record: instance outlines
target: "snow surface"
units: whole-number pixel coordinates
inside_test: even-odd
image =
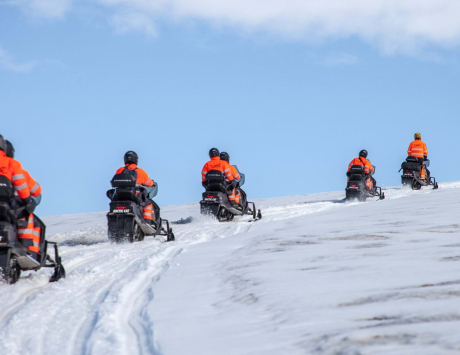
[[[163,207],[162,216],[173,221],[192,216],[193,223],[174,226],[177,242],[163,243],[164,239],[147,238],[141,243],[114,245],[107,242],[105,212],[43,218],[48,227],[48,239],[59,243],[68,278],[49,284],[50,269],[24,273],[17,285],[0,285],[0,354],[44,354],[195,354],[199,355],[258,354],[460,354],[460,182],[440,184],[440,189],[415,191],[399,188],[386,189],[387,200],[362,203],[346,203],[342,201],[345,192],[337,192],[259,200],[255,204],[262,209],[263,220],[249,224],[249,217],[238,218],[227,224],[199,216],[199,204]]]

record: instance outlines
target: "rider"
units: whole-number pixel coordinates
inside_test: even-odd
[[[227,161],[221,160],[219,151],[216,147],[209,150],[209,156],[211,160],[206,163],[203,167],[202,172],[202,184],[206,189],[206,175],[209,171],[216,170],[222,172],[224,175],[226,180],[230,183],[229,188],[227,192],[230,204],[235,204],[234,197],[232,201],[230,199],[233,193],[236,183],[232,174],[230,166]]]
[[[7,144],[2,135],[0,135],[0,175],[6,177],[12,184],[18,196],[20,204],[25,207],[23,212],[18,216],[20,220],[26,221],[26,226],[18,226],[18,238],[25,247],[27,247],[31,254],[36,258],[40,250],[40,235],[41,229],[34,221],[33,213],[36,206],[36,202],[31,196],[25,171],[19,162],[12,158],[7,156]],[[8,201],[11,203],[14,201]]]
[[[240,202],[241,194],[238,188],[238,184],[241,180],[241,176],[238,171],[233,165],[229,164],[231,173],[235,182],[237,183],[235,188],[233,190],[231,195],[229,195],[229,196],[230,205],[233,201],[237,204],[241,203]],[[230,157],[228,153],[226,152],[221,152],[220,155],[220,159],[229,163]]]
[[[40,184],[33,179],[28,171],[24,170],[24,174],[27,181],[28,187],[30,191],[30,195],[34,198],[38,206],[40,204],[41,200],[41,194],[42,190]],[[14,159],[15,151],[13,144],[10,141],[6,140],[6,155],[9,157]]]
[[[127,151],[124,156],[124,160],[125,166],[120,168],[116,172],[116,174],[129,173],[136,177],[136,184],[146,187],[150,187],[154,186],[154,182],[143,169],[137,167],[138,161],[138,156],[136,152],[132,151]],[[146,199],[143,208],[143,214],[144,220],[149,223],[153,223],[153,218],[154,214],[153,207],[153,203],[150,199]]]
[[[428,155],[428,150],[426,145],[421,139],[421,133],[415,133],[414,136],[414,141],[410,143],[407,153],[409,157],[410,156],[417,158],[418,162],[423,164],[422,170],[420,174],[420,178],[425,181],[426,175],[426,170],[427,170],[425,166],[424,161],[429,160],[427,159]]]
[[[376,184],[376,183],[375,179],[369,174],[375,170],[371,163],[367,158],[368,154],[367,150],[361,150],[359,153],[359,157],[352,160],[349,165],[348,170],[348,174],[350,172],[350,168],[354,165],[359,165],[364,167],[364,172],[367,177],[366,182],[366,187],[371,191]]]

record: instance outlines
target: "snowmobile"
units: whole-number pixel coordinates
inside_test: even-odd
[[[381,188],[376,186],[376,182],[372,176],[375,172],[375,165],[374,170],[370,174],[373,181],[373,188],[370,190],[366,185],[366,181],[368,177],[364,171],[364,167],[360,165],[352,165],[347,173],[348,180],[346,190],[346,200],[352,200],[357,199],[360,201],[365,201],[369,197],[379,197],[380,200],[384,200],[385,196]]]
[[[111,200],[110,205],[110,209],[107,215],[108,221],[108,237],[110,241],[118,243],[127,242],[143,241],[145,236],[155,236],[159,235],[166,236],[166,242],[174,241],[175,237],[172,230],[169,225],[169,221],[160,217],[160,207],[152,200],[158,194],[158,184],[156,183],[151,188],[136,184],[136,177],[129,173],[122,173],[115,175],[111,182],[112,189],[107,192],[107,197]],[[143,217],[143,206],[145,206],[147,201],[153,203],[154,214],[152,222],[146,221]]]
[[[426,186],[433,185],[433,189],[438,189],[438,184],[435,178],[430,176],[430,172],[428,169],[431,160],[408,156],[405,162],[402,163],[399,172],[403,171],[403,174],[401,176],[402,184],[405,186],[410,186],[414,190],[419,190],[422,186]],[[425,179],[421,179],[421,173],[423,166],[425,166],[426,174]]]
[[[36,257],[32,256],[28,249],[23,245],[18,237],[18,227],[22,227],[27,228],[28,221],[19,219],[18,216],[23,216],[27,207],[14,208],[14,190],[10,181],[5,176],[0,176],[0,266],[1,270],[0,274],[4,281],[9,284],[15,284],[19,279],[22,271],[27,271],[32,270],[36,271],[44,267],[54,268],[54,274],[50,277],[50,282],[54,282],[66,276],[65,270],[62,264],[58,249],[57,244],[46,240],[45,235],[46,226],[38,217],[34,215],[34,221],[35,225],[40,225],[41,229],[39,246],[40,250]],[[54,245],[54,250],[55,256],[54,261],[47,253],[48,245]]]
[[[244,174],[240,173],[241,179],[239,183],[235,186],[231,183],[227,183],[222,172],[216,170],[212,170],[207,173],[205,177],[206,181],[202,184],[206,189],[202,196],[202,200],[200,203],[201,214],[215,216],[219,222],[229,221],[233,220],[234,216],[252,215],[254,221],[260,220],[262,216],[260,209],[257,211],[254,202],[247,202],[247,197],[246,192],[240,188],[244,183],[245,179]],[[239,205],[231,205],[228,199],[227,190],[235,187],[239,189],[241,196]]]

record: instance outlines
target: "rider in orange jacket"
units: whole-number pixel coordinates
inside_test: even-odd
[[[348,167],[348,172],[350,172],[350,168],[354,165],[359,165],[364,167],[364,173],[368,176],[366,180],[366,187],[370,190],[372,190],[375,185],[375,180],[371,177],[370,173],[374,171],[374,168],[369,160],[367,160],[368,153],[367,150],[361,150],[359,153],[359,157],[352,160],[350,163]]]
[[[241,181],[241,176],[237,169],[232,165],[229,162],[230,158],[228,153],[227,152],[223,152],[221,153],[220,154],[220,159],[229,163],[230,171],[234,181],[237,183]],[[241,203],[240,202],[241,194],[238,188],[236,186],[232,191],[231,195],[229,195],[229,200],[232,205],[232,201],[233,201],[237,204]]]
[[[12,157],[7,156],[8,146],[2,135],[0,135],[0,176],[6,177],[12,184],[17,194],[19,203],[25,207],[25,209],[19,217],[19,220],[27,221],[26,226],[17,226],[18,238],[21,243],[27,248],[29,252],[33,257],[37,258],[40,251],[40,243],[41,227],[34,219],[33,213],[37,204],[35,200],[31,196],[28,177],[30,175],[22,168],[21,164]],[[12,209],[14,208],[15,200],[10,201]],[[14,157],[14,148],[12,153]]]
[[[6,177],[12,184],[20,199],[26,204],[30,201],[30,192],[24,171],[20,163],[14,159],[7,156],[6,152],[7,150],[7,146],[3,136],[0,135],[0,175]]]
[[[24,174],[30,191],[30,195],[36,199],[37,205],[40,203],[42,190],[40,184],[31,176],[29,172],[23,169],[24,170]],[[6,153],[7,156],[14,159],[15,151],[13,144],[10,141],[6,140],[6,144],[7,148]]]
[[[125,166],[119,168],[116,172],[116,174],[129,173],[136,177],[136,181],[138,185],[141,185],[146,187],[150,187],[154,186],[154,182],[145,171],[137,166],[138,162],[138,155],[133,151],[128,151],[124,157]],[[143,218],[148,222],[152,224],[154,215],[153,202],[148,198],[143,208]]]
[[[414,141],[410,143],[409,147],[407,152],[408,156],[416,157],[418,161],[422,163],[423,165],[423,161],[427,159],[428,155],[428,150],[426,145],[421,139],[421,133],[415,133],[414,136]],[[421,179],[425,179],[426,177],[426,168],[424,165],[420,174]]]
[[[209,156],[211,160],[209,161],[203,166],[201,174],[202,176],[202,181],[203,187],[206,187],[206,174],[210,171],[219,171],[223,173],[225,178],[233,187],[233,189],[227,190],[228,197],[231,204],[235,204],[235,198],[231,196],[235,194],[233,192],[235,185],[236,187],[236,182],[234,182],[234,178],[231,172],[231,168],[227,161],[221,160],[219,150],[216,148],[212,148],[209,152]]]

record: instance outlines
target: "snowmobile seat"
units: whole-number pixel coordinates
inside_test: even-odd
[[[401,169],[404,171],[415,171],[420,172],[422,169],[422,164],[418,162],[406,161],[401,164]],[[415,159],[417,159],[416,157]]]
[[[113,201],[132,201],[138,204],[140,203],[140,202],[136,194],[135,188],[116,188],[113,195]]]
[[[226,193],[225,181],[223,173],[219,171],[215,170],[211,170],[206,174],[205,178],[207,183],[206,187],[206,191],[210,192],[213,191],[221,191],[225,193]]]
[[[411,156],[409,156],[406,158],[406,162],[417,163],[423,164],[424,160],[423,158],[419,158]]]

